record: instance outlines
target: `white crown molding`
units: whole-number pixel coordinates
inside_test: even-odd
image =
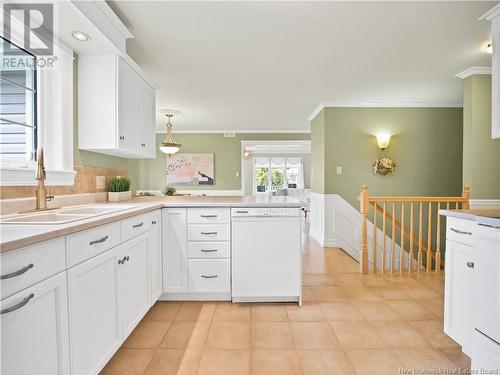
[[[500,16],[500,4],[499,4],[494,7],[481,16],[480,16],[478,20],[483,20],[490,21],[495,18],[495,17]]]
[[[317,106],[311,113],[307,118],[308,121],[312,121],[325,107],[325,104],[322,102],[317,105]]]
[[[264,130],[260,130],[256,129],[252,130],[231,130],[209,129],[205,130],[197,129],[183,129],[173,128],[174,137],[176,133],[177,134],[183,134],[187,133],[198,134],[212,134],[235,133],[236,135],[241,134],[284,134],[306,134],[311,132],[310,129],[286,129]],[[164,129],[158,130],[157,128],[157,134],[163,134],[166,132]]]
[[[459,73],[454,76],[461,79],[462,79],[468,78],[469,77],[473,75],[491,75],[492,73],[492,68],[490,67],[470,67]]]

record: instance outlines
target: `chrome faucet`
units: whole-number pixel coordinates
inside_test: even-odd
[[[36,190],[36,210],[47,210],[47,202],[52,200],[55,196],[46,194],[45,184],[46,174],[44,164],[43,148],[39,147],[37,151],[37,164],[35,174],[35,179],[38,180],[38,186]]]

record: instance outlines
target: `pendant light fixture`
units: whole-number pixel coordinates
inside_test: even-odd
[[[161,112],[167,117],[167,121],[166,125],[167,129],[165,137],[159,148],[161,152],[166,153],[164,154],[170,155],[175,153],[179,151],[181,144],[177,143],[174,139],[172,135],[172,129],[171,118],[175,115],[179,114],[180,112],[173,110],[162,110]]]

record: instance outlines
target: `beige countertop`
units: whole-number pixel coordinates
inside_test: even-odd
[[[116,204],[132,204],[132,208],[114,213],[96,216],[63,224],[37,224],[33,225],[21,224],[0,224],[0,252],[10,251],[51,239],[63,236],[112,222],[155,210],[161,208],[188,207],[301,207],[300,201],[291,197],[247,196],[230,196],[226,197],[220,196],[184,196],[162,197],[154,196],[152,197],[136,197],[129,201],[120,202]],[[109,205],[114,203],[105,203]]]
[[[468,220],[475,221],[479,223],[491,226],[500,227],[500,208],[476,208],[474,209],[448,210],[439,210],[439,214],[445,216]]]

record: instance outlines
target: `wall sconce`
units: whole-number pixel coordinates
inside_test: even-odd
[[[376,137],[378,145],[381,150],[384,150],[389,146],[391,135],[387,133],[380,133],[376,135]]]

